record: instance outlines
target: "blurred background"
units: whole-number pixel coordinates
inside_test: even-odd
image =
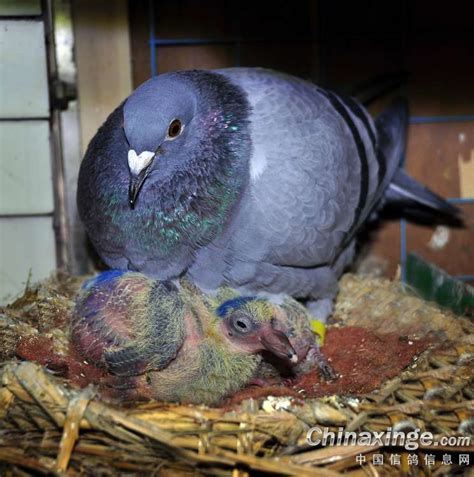
[[[474,211],[474,50],[472,2],[434,2],[426,0],[374,1],[301,0],[297,2],[282,1],[154,0],[0,0],[0,303],[21,292],[27,283],[47,276],[58,267],[72,273],[83,273],[91,267],[85,238],[75,207],[75,190],[79,165],[88,143],[108,114],[136,87],[152,75],[180,69],[260,66],[281,70],[316,82],[324,87],[357,96],[376,115],[393,95],[406,94],[410,101],[411,122],[405,164],[410,174],[464,209],[467,227],[463,229],[414,225],[395,218],[370,231],[357,266],[359,270],[389,277],[404,273],[407,251],[414,251],[467,282],[474,282],[473,220]]]

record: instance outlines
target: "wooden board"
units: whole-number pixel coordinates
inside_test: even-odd
[[[407,229],[407,246],[409,250],[419,253],[424,258],[432,262],[445,270],[452,275],[474,275],[474,269],[473,253],[474,235],[472,217],[474,217],[474,204],[464,204],[460,206],[466,218],[466,227],[460,229],[427,227],[413,224],[408,224]]]
[[[314,63],[308,62],[307,57],[315,57],[313,44],[303,41],[294,41],[290,42],[275,42],[270,45],[265,42],[254,42],[241,44],[239,52],[235,44],[187,46],[164,46],[157,49],[156,59],[159,74],[171,71],[190,69],[211,69],[233,67],[237,63],[241,66],[260,66],[290,73],[301,77],[310,78],[314,69]]]
[[[375,226],[370,228],[370,234],[364,234],[364,238],[359,241],[361,250],[354,267],[360,272],[378,276],[383,276],[391,278],[395,278],[398,272],[400,260],[400,220],[389,220],[391,221],[380,222]]]
[[[411,46],[407,58],[407,65],[412,74],[408,87],[412,115],[416,116],[457,115],[474,115],[474,90],[473,86],[474,68],[474,41],[462,38],[451,38],[447,32],[440,36],[417,37]]]
[[[473,14],[466,9],[467,2],[461,2],[456,9],[422,1],[410,4],[401,17],[392,14],[401,4],[388,6],[387,13],[392,21],[386,21],[386,15],[376,15],[379,5],[372,9],[347,6],[350,12],[342,18],[336,15],[337,6],[332,5],[331,18],[325,24],[329,39],[326,48],[326,76],[331,87],[339,88],[366,77],[403,70],[408,72],[408,84],[398,93],[408,96],[411,114],[415,116],[474,115],[474,91],[472,87],[474,44],[470,35]],[[410,125],[405,162],[409,173],[441,195],[448,197],[472,197],[474,157],[474,122]],[[474,210],[472,206],[463,206],[466,218],[466,229],[449,231],[447,244],[434,251],[430,244],[435,228],[407,224],[407,251],[416,251],[454,274],[474,274],[474,267]],[[389,276],[393,276],[399,262],[400,236],[398,222],[391,222],[381,226],[373,236],[369,256],[374,263],[384,263]],[[379,113],[390,101],[386,99],[370,106],[372,113]]]
[[[461,123],[422,124],[411,125],[409,130],[406,165],[408,171],[412,176],[421,181],[444,197],[459,197],[461,193],[461,177],[459,167],[459,160],[466,164],[471,162],[471,155],[474,150],[474,122],[463,122]]]
[[[132,90],[130,52],[127,5],[126,0],[117,0],[106,2],[98,2],[94,0],[75,0],[73,4],[73,12],[75,36],[77,69],[78,73],[77,78],[79,99],[82,151],[84,152],[90,140],[99,127],[108,116]]]
[[[289,2],[285,0],[225,2],[221,0],[177,0],[170,2],[154,0],[155,18],[155,37],[160,38],[182,38],[233,39],[239,37],[246,39],[286,40],[290,41],[294,39],[300,40],[309,38],[314,30],[315,1],[305,0],[298,2]]]
[[[202,0],[198,2],[191,0],[176,0],[171,2],[155,0],[153,7],[155,11],[155,33],[157,38],[206,38],[211,39],[234,38],[237,34],[237,10],[241,7],[231,2],[224,2],[220,0]]]
[[[147,2],[139,1],[131,1],[129,4],[129,18],[130,38],[131,58],[132,80],[133,88],[135,88],[145,81],[150,78],[151,74],[149,37],[150,37],[149,26],[148,9],[144,7]]]
[[[291,39],[291,41],[257,42],[241,45],[240,64],[243,66],[259,66],[289,73],[310,80],[314,78],[317,73],[317,64],[318,60],[315,42],[304,40]]]
[[[157,49],[157,65],[159,74],[171,71],[194,69],[213,69],[233,66],[235,56],[234,47],[231,45],[205,45],[201,46],[168,46]]]
[[[216,0],[208,0],[197,2],[190,0],[178,0],[174,2],[154,2],[155,16],[154,30],[156,38],[168,40],[177,39],[191,39],[221,41],[207,45],[191,46],[158,46],[156,50],[156,60],[159,73],[192,68],[219,68],[235,66],[262,66],[277,69],[308,78],[315,78],[317,73],[318,56],[315,48],[316,3],[309,0],[297,3],[289,3],[284,1],[262,2],[224,2]],[[146,2],[130,2],[130,17],[133,75],[133,83],[135,87],[147,79],[151,73],[150,67],[149,30],[149,12]],[[234,39],[241,39],[239,48]]]

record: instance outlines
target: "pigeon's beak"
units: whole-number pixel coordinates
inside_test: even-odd
[[[285,334],[281,331],[277,330],[270,326],[265,326],[262,330],[260,337],[260,341],[265,349],[278,357],[288,361],[294,364],[298,363],[298,355]]]
[[[146,179],[151,171],[156,152],[144,151],[138,156],[134,150],[130,150],[128,154],[128,163],[130,171],[129,194],[129,203],[131,208],[134,209],[138,195]]]
[[[144,169],[136,176],[131,175],[129,186],[129,203],[131,208],[134,209],[137,198],[141,188],[146,179],[150,172],[151,168],[151,164]]]

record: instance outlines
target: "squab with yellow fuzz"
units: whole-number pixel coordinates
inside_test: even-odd
[[[74,346],[88,362],[104,369],[108,377],[112,395],[123,398],[146,398],[187,403],[216,404],[225,397],[239,390],[252,380],[262,359],[261,352],[266,351],[293,365],[299,360],[298,355],[284,332],[285,327],[275,315],[273,306],[265,300],[254,297],[241,297],[227,289],[224,296],[208,297],[184,279],[178,285],[170,281],[153,280],[139,273],[111,270],[100,274],[85,283],[77,298],[71,333]]]

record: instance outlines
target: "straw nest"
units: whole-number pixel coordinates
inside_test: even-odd
[[[306,476],[359,475],[385,475],[406,472],[440,475],[467,468],[458,466],[458,455],[468,453],[473,447],[423,446],[413,451],[383,445],[312,447],[306,442],[307,430],[314,426],[326,427],[335,431],[382,431],[388,428],[429,431],[436,436],[457,436],[472,433],[474,426],[472,372],[473,367],[474,333],[472,322],[436,308],[405,292],[399,283],[348,275],[343,278],[335,315],[336,326],[356,324],[380,331],[392,329],[409,335],[430,333],[444,344],[430,347],[398,376],[384,383],[380,389],[363,396],[329,396],[317,399],[297,400],[285,397],[268,397],[259,400],[249,399],[231,408],[211,408],[161,403],[150,403],[121,407],[101,400],[93,387],[74,388],[68,382],[36,363],[15,358],[15,348],[27,336],[48,336],[61,353],[67,348],[67,334],[63,331],[79,280],[61,277],[28,289],[21,298],[0,313],[0,357],[3,361],[0,370],[0,473],[7,475],[53,474],[76,475],[218,475],[240,476],[265,474]],[[383,454],[384,465],[373,465],[373,454]],[[452,465],[441,464],[442,454],[452,455]],[[400,454],[400,464],[390,465],[390,454]],[[424,458],[428,453],[436,456],[434,465],[428,465]],[[409,459],[415,453],[419,458],[419,465],[410,465]],[[365,455],[365,464],[355,461],[358,455]]]

